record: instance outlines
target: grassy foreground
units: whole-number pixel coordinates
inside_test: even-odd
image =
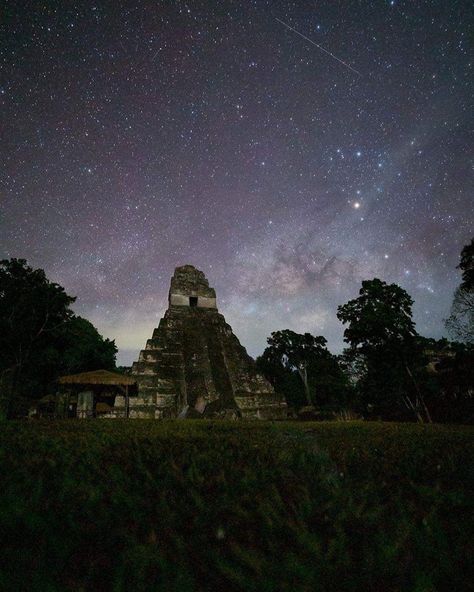
[[[328,590],[401,591],[469,590],[473,581],[474,431],[472,427],[369,423],[233,423],[193,421],[173,422],[96,420],[32,423],[9,422],[1,425],[0,446],[0,590],[114,590],[184,592],[193,590],[298,591]]]

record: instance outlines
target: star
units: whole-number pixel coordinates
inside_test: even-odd
[[[252,356],[260,355],[272,330],[292,328],[323,333],[334,353],[342,350],[341,326],[335,315],[337,306],[357,295],[362,281],[376,276],[407,289],[414,300],[417,328],[423,336],[441,336],[456,284],[459,253],[474,228],[468,134],[474,83],[467,45],[470,21],[454,2],[438,3],[434,17],[426,2],[349,4],[342,15],[335,2],[322,1],[312,13],[304,3],[275,3],[269,16],[258,3],[227,3],[222,14],[207,3],[161,3],[159,12],[140,0],[129,6],[92,3],[87,10],[26,10],[21,2],[11,3],[1,46],[3,78],[0,90],[2,114],[0,256],[25,258],[76,296],[76,313],[91,319],[104,336],[117,339],[120,364],[132,363],[165,305],[173,268],[189,262],[204,271],[217,292],[224,313],[233,318],[239,337]],[[360,72],[359,76],[274,19],[274,15]]]

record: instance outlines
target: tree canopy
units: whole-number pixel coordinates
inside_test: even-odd
[[[417,379],[417,372],[424,366],[425,362],[412,317],[412,307],[413,301],[407,292],[397,284],[388,284],[378,278],[368,281],[363,281],[359,297],[339,306],[337,316],[343,323],[348,325],[344,332],[344,338],[354,352],[358,352],[365,357],[365,372],[359,384],[368,406],[377,412],[387,414],[392,410],[394,419],[401,404],[411,411],[419,421],[432,421]]]
[[[43,270],[39,269],[34,270],[22,259],[0,260],[0,361],[2,368],[21,367],[32,353],[33,348],[49,342],[56,334],[60,327],[73,317],[73,313],[70,306],[76,299],[69,296],[61,286],[48,280]]]
[[[337,318],[349,326],[344,330],[344,339],[351,347],[359,349],[363,352],[370,352],[381,347],[400,344],[412,339],[417,335],[412,317],[412,310],[413,300],[405,290],[396,284],[387,284],[379,279],[375,278],[373,280],[363,281],[358,298],[351,300],[344,305],[338,307]]]
[[[458,267],[462,272],[462,279],[461,283],[455,292],[449,318],[446,321],[446,327],[451,335],[456,339],[469,344],[474,344],[474,239],[472,239],[470,244],[466,245],[462,250]]]
[[[0,410],[9,414],[15,413],[23,398],[38,398],[45,394],[51,384],[60,374],[101,368],[112,369],[115,365],[116,346],[113,341],[103,339],[90,322],[75,315],[70,307],[76,299],[68,295],[62,286],[49,280],[42,269],[33,269],[22,259],[0,260]]]
[[[272,383],[275,388],[284,394],[289,405],[293,407],[299,407],[305,404],[320,406],[340,403],[341,398],[348,383],[339,366],[336,357],[329,352],[326,346],[327,340],[322,336],[314,336],[309,333],[299,334],[289,329],[273,332],[267,340],[268,346],[257,361],[259,368]]]
[[[296,333],[290,330],[281,331],[273,332],[267,340],[271,354],[284,368],[298,372],[303,384],[307,402],[310,406],[312,403],[312,398],[310,392],[308,378],[308,366],[319,357],[330,355],[326,347],[327,340],[321,336],[315,337],[309,333],[301,334]]]
[[[462,276],[461,289],[468,291],[474,291],[474,237],[469,244],[464,246],[461,252],[460,261],[458,267],[462,272]]]

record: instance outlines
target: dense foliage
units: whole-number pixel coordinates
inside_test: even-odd
[[[90,322],[74,314],[70,307],[76,299],[69,296],[61,286],[48,280],[43,270],[30,268],[24,259],[0,260],[0,414],[14,415],[21,412],[31,399],[38,399],[47,393],[55,379],[61,374],[103,368],[110,369],[114,367],[117,349],[113,341],[103,339]]]
[[[461,252],[459,267],[462,272],[462,281],[460,287],[464,290],[470,291],[474,291],[474,237],[469,244],[464,246]]]
[[[283,393],[289,406],[295,409],[304,405],[316,405],[319,410],[332,411],[339,410],[347,401],[349,386],[348,380],[339,365],[336,357],[330,353],[326,346],[327,340],[321,336],[314,336],[309,333],[299,334],[290,330],[274,331],[267,340],[268,346],[257,360],[257,366],[278,392]]]
[[[413,301],[406,291],[396,284],[387,284],[376,277],[372,281],[363,281],[358,297],[338,307],[337,317],[347,326],[344,332],[344,338],[354,353],[361,356],[365,363],[365,371],[358,386],[366,405],[366,413],[395,418],[408,409],[419,421],[432,421],[425,400],[425,396],[419,375],[423,373],[427,362],[412,319],[412,307]]]
[[[450,333],[458,340],[474,345],[474,239],[472,239],[470,244],[465,246],[461,253],[460,262],[458,266],[462,273],[462,280],[460,285],[455,292],[450,315],[446,322],[446,327]]]
[[[368,419],[380,419],[401,421],[474,423],[474,348],[473,344],[430,339],[418,335],[412,316],[413,301],[407,292],[397,284],[388,284],[376,278],[370,281],[363,281],[358,297],[338,307],[337,317],[346,325],[344,337],[349,346],[340,356],[334,356],[327,350],[325,337],[284,330],[274,332],[268,339],[268,346],[257,360],[259,369],[279,392],[283,393],[290,408],[305,410],[304,405],[314,405],[320,418],[331,418],[343,416],[362,416]],[[472,285],[472,248],[465,247],[461,260],[464,290]]]
[[[462,273],[462,281],[455,294],[451,314],[446,323],[448,329],[461,343],[427,339],[417,334],[412,316],[413,299],[402,287],[376,279],[363,281],[359,296],[338,307],[337,317],[345,324],[344,337],[349,346],[339,357],[328,351],[325,338],[308,333],[300,334],[288,329],[273,332],[268,339],[268,346],[257,360],[259,370],[285,398],[290,408],[304,411],[314,406],[319,417],[333,418],[338,415],[355,415],[374,419],[407,420],[470,423],[474,422],[474,278],[474,240],[461,251],[459,268]],[[21,259],[0,260],[0,415],[23,415],[34,399],[38,399],[52,390],[58,375],[104,368],[114,369],[117,350],[114,342],[103,338],[90,322],[73,314],[70,306],[74,301],[61,286],[48,280],[43,270],[34,270]]]
[[[419,591],[468,590],[473,578],[472,550],[474,505],[473,428],[366,423],[284,423],[278,424],[96,420],[88,422],[7,423],[0,435],[0,530],[3,539],[0,560],[0,589],[5,590],[54,591],[74,590],[195,591],[199,590],[256,591],[334,590],[374,592],[408,590]]]
[[[429,407],[434,421],[440,422],[463,423],[474,424],[474,345],[454,342],[443,339],[439,340],[420,338],[420,342],[426,357],[429,361],[424,377],[423,387],[427,394],[427,403]]]

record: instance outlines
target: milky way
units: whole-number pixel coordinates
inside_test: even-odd
[[[11,2],[1,11],[1,107],[2,111],[0,257],[23,257],[77,297],[74,310],[94,322],[102,333],[117,340],[121,363],[131,363],[165,309],[169,280],[175,266],[190,263],[203,270],[217,291],[219,308],[253,356],[261,352],[270,331],[285,328],[325,335],[334,352],[342,347],[342,328],[335,315],[337,306],[357,294],[361,280],[376,277],[402,285],[414,297],[417,328],[424,335],[440,337],[459,275],[455,268],[462,246],[470,240],[473,227],[473,61],[468,32],[474,23],[472,2],[333,2],[172,2],[115,2]],[[278,18],[358,71],[360,76],[278,22]]]

